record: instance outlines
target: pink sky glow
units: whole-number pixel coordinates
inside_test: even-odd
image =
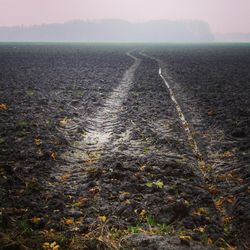
[[[0,26],[29,25],[51,23],[59,23],[77,19],[86,20],[116,18],[132,21],[141,21],[165,19],[176,20],[203,20],[208,22],[213,32],[250,32],[250,0],[161,0],[0,0]]]

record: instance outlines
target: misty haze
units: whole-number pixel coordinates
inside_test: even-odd
[[[104,20],[102,21],[74,21],[62,24],[54,24],[25,27],[4,27],[0,28],[0,40],[5,41],[66,41],[73,42],[71,41],[82,42],[115,42],[210,42],[215,40],[208,24],[201,21],[169,21],[165,20],[159,21],[153,21],[142,23],[133,23],[121,20]]]

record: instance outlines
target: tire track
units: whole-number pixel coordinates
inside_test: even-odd
[[[114,89],[104,103],[95,114],[88,117],[79,115],[71,121],[65,121],[59,129],[66,135],[71,143],[68,151],[59,158],[57,166],[51,177],[50,183],[47,183],[50,193],[64,201],[65,207],[60,211],[59,216],[67,218],[78,217],[86,217],[85,226],[91,231],[98,222],[98,215],[104,215],[112,221],[113,225],[120,225],[125,228],[134,224],[138,219],[137,211],[145,211],[154,217],[158,223],[167,223],[186,227],[182,221],[184,217],[190,224],[196,217],[195,212],[197,208],[204,206],[209,215],[209,223],[218,225],[209,192],[203,188],[203,181],[196,168],[195,154],[191,151],[174,103],[160,76],[156,74],[158,70],[158,63],[151,58],[147,59],[143,54],[128,52],[128,56],[133,58],[134,62],[124,74],[119,86]],[[77,138],[75,137],[80,134],[78,128],[84,124],[85,131]],[[83,199],[86,203],[82,208],[77,205]],[[211,226],[211,232],[218,229]],[[73,226],[69,226],[69,230],[75,230]],[[123,197],[125,193],[127,197]]]
[[[210,196],[213,203],[213,208],[214,206],[215,210],[220,226],[222,225],[222,221],[223,221],[223,216],[221,212],[218,208],[216,200],[216,196],[214,197],[210,192],[210,187],[212,183],[212,181],[210,178],[209,173],[207,173],[207,163],[204,158],[199,148],[190,125],[183,112],[179,104],[171,87],[165,78],[162,73],[161,65],[161,61],[158,59],[146,54],[147,53],[141,52],[140,53],[141,55],[157,62],[158,62],[159,68],[158,74],[162,79],[169,91],[172,102],[173,101],[184,131],[185,131],[186,136],[194,155],[195,155],[197,164],[197,170],[200,177],[203,183],[201,187],[204,190],[208,191]],[[227,242],[223,239],[223,238],[217,239],[223,243]],[[223,229],[221,233],[222,238],[223,237],[223,230],[224,230],[226,230],[222,227]]]
[[[111,95],[107,99],[101,108],[91,117],[82,117],[82,120],[86,120],[86,131],[83,135],[81,139],[75,143],[73,153],[72,151],[62,157],[68,161],[72,162],[76,161],[80,163],[85,162],[89,160],[98,160],[105,151],[109,144],[113,134],[114,128],[119,125],[119,114],[122,110],[123,103],[126,99],[130,88],[133,82],[133,78],[136,70],[140,64],[140,60],[132,55],[131,52],[126,52],[127,56],[131,57],[134,61],[133,65],[124,73],[123,77],[119,86],[112,91]]]
[[[130,68],[126,70],[122,78],[121,82],[112,92],[101,107],[97,111],[96,113],[91,116],[87,117],[83,114],[78,113],[80,116],[73,120],[65,120],[57,129],[64,134],[68,141],[71,141],[69,150],[60,156],[57,168],[55,170],[52,174],[56,181],[59,181],[58,189],[62,191],[62,190],[66,189],[66,194],[75,194],[79,188],[80,184],[84,182],[86,175],[87,174],[83,171],[86,170],[86,165],[98,162],[105,154],[109,154],[110,147],[112,138],[114,134],[114,129],[119,126],[119,117],[124,102],[125,102],[132,84],[135,72],[141,63],[140,59],[132,55],[133,50],[125,54],[130,57],[134,60],[134,61]],[[84,130],[79,138],[75,138],[78,128],[84,124]],[[60,181],[64,181],[64,185],[60,185]]]
[[[88,192],[91,198],[93,190],[98,190],[94,201],[89,202],[89,207],[94,208],[96,214],[103,214],[112,221],[113,225],[122,225],[126,227],[139,219],[136,211],[144,211],[152,216],[159,223],[172,224],[177,227],[182,227],[190,233],[190,227],[196,230],[200,225],[212,239],[216,239],[216,233],[220,230],[218,217],[210,193],[204,187],[205,182],[197,168],[196,156],[191,149],[174,103],[162,79],[157,73],[159,68],[156,61],[145,57],[136,53],[137,57],[141,58],[142,62],[135,76],[135,81],[129,92],[127,102],[124,103],[124,112],[120,115],[120,126],[123,132],[116,131],[111,141],[112,149],[109,156],[103,157],[99,164],[93,164],[91,169],[96,172],[88,175],[85,183],[93,183],[93,188]],[[157,190],[153,191],[150,186],[160,182],[163,186]],[[207,216],[205,221],[200,218],[200,211],[204,212]],[[124,204],[123,193],[127,194],[128,203]],[[164,199],[171,196],[172,202]],[[85,186],[82,190],[88,190],[89,186]],[[97,220],[93,218],[93,223]]]
[[[159,70],[158,73],[161,78],[166,86],[170,94],[171,99],[173,102],[177,111],[178,115],[186,135],[189,143],[192,149],[195,156],[196,156],[199,169],[205,180],[206,178],[206,174],[204,170],[205,166],[205,162],[200,151],[198,147],[198,145],[193,135],[193,133],[190,128],[190,126],[182,111],[180,106],[178,102],[172,89],[169,84],[165,78],[162,74],[162,70],[160,66],[159,66]],[[158,62],[159,65],[159,63],[159,61],[155,58],[148,55],[142,52],[140,52],[141,55],[145,57],[149,58]]]

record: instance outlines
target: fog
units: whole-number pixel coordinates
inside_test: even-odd
[[[229,0],[124,0],[35,0],[0,0],[0,26],[36,25],[55,23],[63,23],[72,20],[90,20],[113,19],[120,19],[130,21],[170,20],[203,20],[209,23],[212,31],[218,33],[240,32],[245,33],[250,32],[249,22],[250,24],[250,0],[231,1]]]
[[[207,22],[201,21],[173,21],[163,20],[143,22],[130,22],[122,20],[113,20],[85,21],[73,21],[61,24],[50,24],[24,27],[0,27],[0,41],[54,41],[77,42],[210,42],[214,40],[214,37]]]

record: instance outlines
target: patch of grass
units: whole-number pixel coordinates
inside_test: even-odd
[[[159,227],[159,231],[163,234],[169,234],[173,231],[173,227],[170,225],[163,223],[165,224],[159,224],[158,227]]]
[[[29,125],[27,121],[23,120],[19,120],[19,122],[18,120],[16,124],[17,126],[17,127],[21,129],[25,129],[28,128]]]
[[[140,233],[141,229],[141,226],[139,225],[135,225],[137,226],[133,226],[129,227],[128,231],[130,231],[128,232],[132,234],[136,234]]]
[[[157,224],[155,220],[151,215],[148,215],[146,216],[147,224],[151,227],[157,226]]]
[[[17,222],[18,230],[19,228],[20,235],[24,235],[29,236],[31,235],[33,231],[29,224],[27,220],[21,220]]]
[[[142,220],[141,224],[137,224],[134,226],[129,227],[128,232],[130,234],[137,234],[139,233],[152,234],[163,235],[176,233],[172,225],[170,225],[163,223],[157,223],[156,219],[151,215],[149,214],[147,214]]]

